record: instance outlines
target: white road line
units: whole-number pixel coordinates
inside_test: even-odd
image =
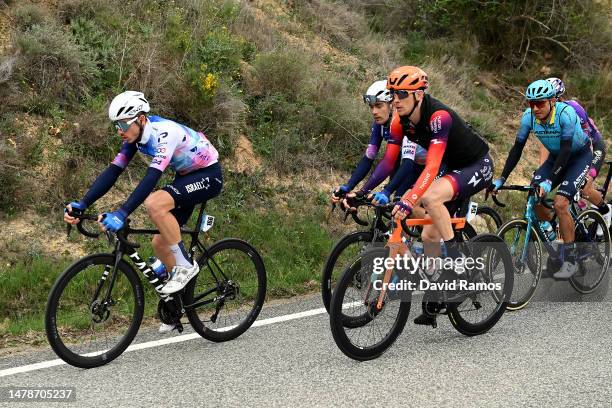
[[[326,313],[326,308],[319,308],[311,310],[259,320],[256,320],[251,327],[258,327],[308,317],[314,316]],[[202,338],[196,333],[176,336],[169,338],[151,341],[132,345],[127,348],[125,352],[140,350],[176,343],[192,340],[198,338]],[[47,368],[67,364],[62,359],[56,359],[7,369],[0,370],[0,377],[3,377]],[[103,351],[88,353],[88,355],[94,355],[102,353]],[[234,326],[229,326],[218,330],[229,330]],[[354,304],[344,305],[345,308]]]

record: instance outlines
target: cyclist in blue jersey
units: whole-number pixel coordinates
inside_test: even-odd
[[[384,204],[389,202],[391,194],[402,195],[414,182],[422,170],[427,152],[421,147],[409,141],[401,134],[392,135],[389,127],[392,115],[390,91],[386,89],[386,81],[382,80],[373,83],[363,96],[364,102],[369,106],[373,119],[370,140],[363,157],[356,167],[347,183],[337,188],[332,195],[332,202],[338,202],[342,196],[350,197],[359,194],[368,194],[388,177],[392,176],[390,183],[380,192],[374,195],[375,203]],[[361,189],[354,193],[350,193],[369,173],[384,139],[387,143],[385,154]]]
[[[500,178],[494,181],[491,189],[495,192],[502,186],[518,162],[530,133],[534,134],[549,152],[549,158],[536,170],[532,183],[539,185],[539,193],[542,197],[559,185],[554,200],[554,207],[559,220],[559,225],[565,248],[565,258],[560,270],[552,276],[558,279],[568,279],[579,270],[575,260],[575,241],[574,223],[569,211],[570,204],[586,177],[592,161],[591,142],[583,132],[575,110],[567,104],[556,101],[556,92],[552,84],[545,80],[537,80],[528,86],[525,95],[530,107],[524,111],[519,130],[514,145],[510,151]]]
[[[124,227],[126,219],[143,201],[149,216],[160,232],[153,237],[152,245],[156,255],[171,273],[171,277],[161,290],[165,295],[182,290],[199,271],[197,263],[192,260],[181,239],[180,226],[187,222],[196,205],[216,197],[222,190],[222,174],[217,151],[204,134],[172,121],[156,116],[149,116],[150,105],[141,92],[127,91],[115,97],[109,106],[109,117],[123,141],[119,152],[113,161],[96,180],[81,200],[70,203],[64,216],[66,223],[77,224],[79,220],[67,214],[72,211],[83,211],[108,192],[122,172],[138,151],[153,158],[144,177],[123,205],[114,211],[101,214],[99,220],[102,230],[117,231]],[[156,191],[152,192],[166,167],[170,167],[177,173],[172,183]]]
[[[553,77],[546,80],[552,84],[555,89],[557,100],[565,103],[571,106],[577,113],[582,128],[585,133],[591,140],[593,154],[593,158],[589,172],[586,178],[585,184],[581,191],[581,195],[595,205],[600,213],[605,215],[609,209],[604,200],[604,198],[600,192],[594,188],[593,182],[599,173],[605,160],[606,148],[603,138],[597,127],[591,118],[587,115],[586,111],[577,101],[565,99],[563,96],[565,92],[565,86],[562,80],[558,78]],[[547,152],[542,147],[541,157],[542,161],[548,156]]]

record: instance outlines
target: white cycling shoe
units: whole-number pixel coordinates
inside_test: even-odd
[[[197,275],[199,271],[199,267],[194,260],[192,268],[181,266],[174,266],[172,270],[171,277],[164,287],[159,291],[164,294],[170,294],[175,293],[183,289],[188,283],[192,279]]]
[[[172,324],[168,324],[162,323],[161,324],[159,328],[159,333],[168,333],[172,331],[176,328],[176,325]]]
[[[562,265],[559,271],[553,274],[553,278],[563,280],[571,278],[578,270],[578,266],[576,263],[572,263],[565,261]]]

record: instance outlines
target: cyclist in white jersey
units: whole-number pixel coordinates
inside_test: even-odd
[[[83,198],[68,205],[67,211],[83,211],[109,191],[125,168],[138,151],[153,158],[144,177],[123,205],[115,211],[100,214],[99,221],[103,230],[117,231],[123,228],[126,219],[143,201],[151,219],[161,233],[153,236],[152,245],[156,255],[171,273],[171,277],[161,291],[168,294],[180,291],[200,271],[197,263],[191,259],[181,239],[180,226],[187,222],[196,205],[210,200],[220,193],[223,181],[217,151],[204,134],[172,121],[156,116],[147,115],[150,109],[149,103],[141,92],[127,91],[115,97],[109,106],[109,115],[123,141],[120,151],[104,172],[100,174]],[[152,192],[166,167],[171,167],[176,173],[175,180],[158,191]],[[75,225],[79,220],[65,213],[64,220]]]

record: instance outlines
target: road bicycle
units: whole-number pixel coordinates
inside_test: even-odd
[[[403,242],[402,234],[414,235],[413,227],[431,224],[431,219],[408,219],[394,224],[390,237],[384,247],[373,246],[362,252],[346,269],[340,278],[333,292],[330,310],[330,324],[333,337],[340,350],[350,358],[361,361],[377,358],[391,346],[404,329],[409,314],[414,288],[409,282],[424,282],[427,286],[433,284],[422,269],[409,273],[397,271],[394,267],[385,267],[382,279],[374,279],[382,275],[375,273],[376,259],[394,259],[398,256],[424,260],[424,257],[415,257],[411,248]],[[426,291],[422,303],[423,312],[432,317],[432,326],[436,328],[436,317],[441,314],[448,315],[452,325],[464,335],[475,336],[490,330],[499,320],[506,309],[506,304],[512,292],[513,271],[511,258],[506,246],[498,236],[491,234],[481,234],[459,244],[463,259],[481,260],[468,266],[465,261],[465,270],[459,277],[450,271],[451,281],[464,282],[464,285],[435,292]],[[452,218],[454,230],[459,231],[467,225],[465,218]],[[403,284],[407,291],[387,290],[389,282]],[[436,283],[442,282],[441,277]]]
[[[114,245],[113,252],[90,255],[78,260],[68,267],[57,279],[50,292],[45,313],[45,325],[48,341],[57,355],[69,364],[83,368],[97,367],[108,363],[122,354],[131,343],[139,330],[145,309],[145,297],[141,281],[136,270],[140,271],[152,287],[159,298],[157,311],[160,321],[175,326],[179,333],[183,331],[182,317],[186,316],[193,329],[204,338],[216,342],[232,340],[244,333],[253,323],[261,311],[266,292],[266,273],[264,264],[256,249],[245,241],[233,238],[223,239],[207,247],[199,239],[200,227],[203,221],[208,224],[212,217],[204,216],[204,204],[201,205],[195,229],[182,228],[181,233],[191,236],[190,251],[201,270],[182,291],[169,295],[160,292],[165,283],[138,253],[139,244],[129,241],[129,235],[158,234],[156,229],[131,229],[129,218],[124,228],[115,233],[105,233],[110,243]],[[72,216],[82,220],[76,225],[81,234],[95,239],[99,235],[84,227],[84,222],[97,220],[98,215],[73,212]]]
[[[525,211],[523,218],[510,220],[499,229],[498,234],[507,244],[513,259],[515,273],[513,294],[507,306],[511,310],[518,310],[525,307],[534,296],[543,271],[544,255],[548,255],[546,259],[546,271],[550,276],[560,268],[564,259],[563,246],[552,240],[550,232],[545,230],[546,225],[535,213],[535,204],[540,204],[553,212],[551,201],[537,198],[536,187],[531,185],[504,185],[498,190],[514,190],[528,193]],[[601,214],[593,209],[577,212],[576,207],[572,205],[570,211],[575,227],[576,259],[579,269],[577,273],[569,279],[571,286],[580,293],[587,294],[596,290],[607,272],[610,258],[610,233]],[[495,195],[492,199],[501,207],[506,207]],[[550,222],[554,229],[556,215]]]
[[[377,242],[384,242],[389,237],[392,226],[390,211],[388,207],[373,205],[371,199],[366,196],[357,196],[349,199],[350,205],[356,211],[351,211],[340,204],[340,208],[345,212],[344,220],[350,215],[356,224],[368,228],[364,230],[357,230],[342,237],[333,247],[323,267],[321,278],[321,292],[323,304],[329,313],[333,288],[340,276],[344,271],[369,244]],[[492,208],[478,205],[468,199],[461,203],[456,213],[457,217],[465,217],[469,221],[460,231],[465,241],[477,235],[471,221],[476,214],[482,217],[490,216],[491,212],[495,213],[492,218],[494,223],[501,222],[501,218]],[[410,246],[418,241],[418,237],[407,236]],[[359,215],[362,209],[367,210],[365,219]],[[421,226],[414,226],[413,230],[418,231]],[[332,211],[336,207],[332,205]],[[494,227],[495,232],[498,227]]]

